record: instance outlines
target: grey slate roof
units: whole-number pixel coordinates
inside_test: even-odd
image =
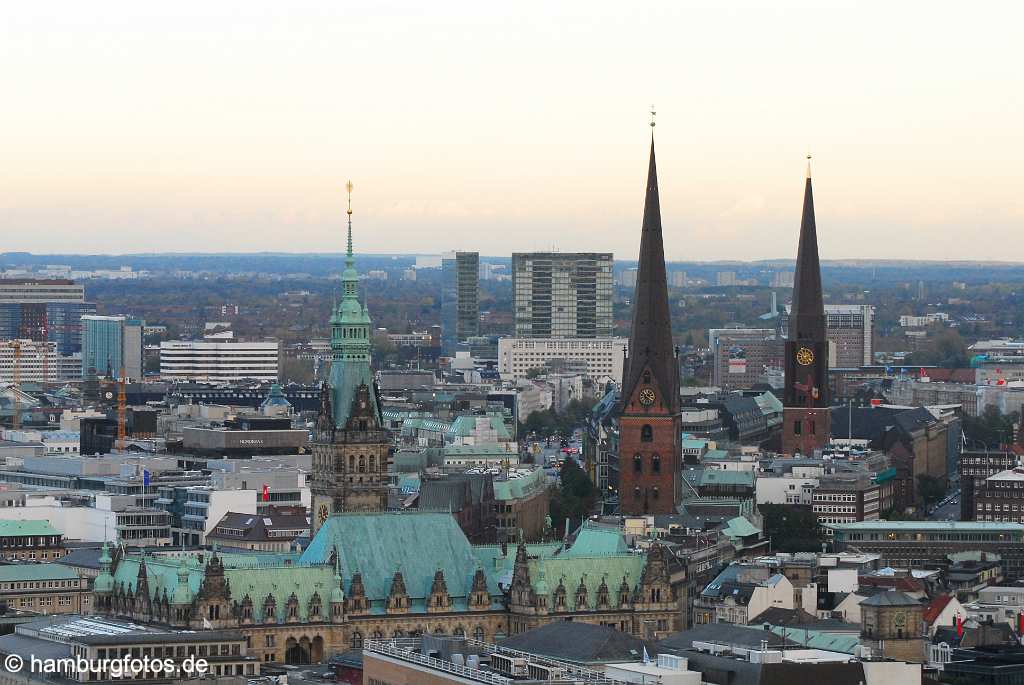
[[[860,606],[877,606],[881,607],[888,606],[919,606],[921,602],[902,592],[889,590],[891,591],[881,592],[862,601]]]
[[[695,626],[688,630],[673,634],[654,645],[658,651],[670,651],[675,654],[691,648],[694,641],[718,643],[744,647],[760,647],[763,641],[767,642],[769,647],[801,647],[799,643],[779,636],[762,628],[748,627],[722,623]]]
[[[580,664],[590,664],[641,660],[645,645],[650,655],[655,653],[654,645],[610,627],[569,621],[556,621],[511,637],[501,642],[501,646]]]

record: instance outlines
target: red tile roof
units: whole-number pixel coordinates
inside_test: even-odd
[[[939,595],[926,606],[923,613],[923,619],[928,625],[933,624],[938,617],[950,602],[952,597],[948,595]]]

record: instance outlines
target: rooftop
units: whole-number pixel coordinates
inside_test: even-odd
[[[47,520],[25,520],[21,521],[7,520],[2,520],[0,523],[0,537],[17,536],[59,536],[62,534],[53,527]]]

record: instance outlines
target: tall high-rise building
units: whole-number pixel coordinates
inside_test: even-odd
[[[96,312],[95,304],[85,302],[84,286],[68,279],[1,279],[0,284],[0,339],[24,339],[38,342],[49,341],[56,343],[58,353],[64,355],[73,354],[81,350],[81,316]]]
[[[479,335],[479,252],[452,252],[442,256],[442,346],[446,354],[454,354],[457,345]]]
[[[82,378],[86,378],[93,369],[100,377],[120,378],[122,368],[126,378],[140,380],[143,376],[143,321],[122,316],[104,316],[88,315],[82,317]]]
[[[813,202],[810,166],[808,162],[804,200],[795,273],[792,306],[784,355],[785,368],[783,450],[785,454],[813,454],[815,450],[824,447],[830,437],[830,413],[828,376],[828,346]]]
[[[352,245],[351,182],[349,185],[347,256],[342,276],[343,296],[330,317],[331,339],[331,365],[329,379],[321,390],[321,406],[316,425],[316,439],[312,446],[312,479],[311,486],[314,535],[332,513],[386,510],[389,486],[389,450],[391,443],[383,423],[379,393],[371,366],[371,321],[366,306],[358,300],[358,279]]]
[[[680,498],[681,428],[678,361],[672,337],[653,134],[652,136],[635,295],[633,301],[633,319],[621,397],[619,460],[620,464],[619,487],[620,511],[625,514],[673,514]]]
[[[593,338],[610,337],[613,331],[612,304],[613,278],[613,255],[609,253],[514,253],[512,259],[515,329],[517,338],[539,337]]]

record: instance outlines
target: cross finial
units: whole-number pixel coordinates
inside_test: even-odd
[[[656,114],[655,107],[652,103],[650,112],[651,116],[650,127],[654,128],[656,124],[655,120]]]
[[[350,215],[352,214],[351,202],[351,198],[353,187],[351,180],[346,183],[346,187],[348,198],[348,203],[347,214]]]
[[[812,156],[809,150],[806,155],[807,163],[807,167],[806,178],[809,179],[811,178],[811,162]]]

